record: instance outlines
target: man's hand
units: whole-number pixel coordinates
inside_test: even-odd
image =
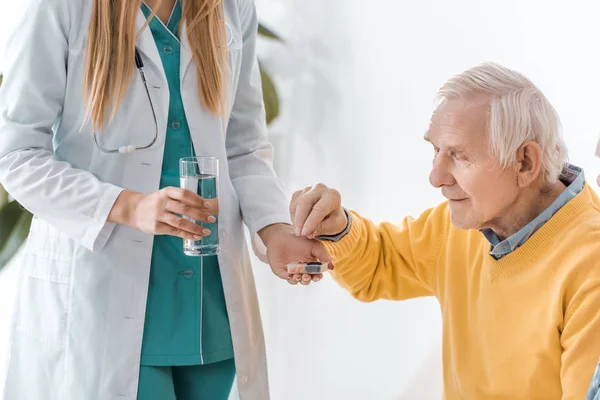
[[[290,206],[290,211],[296,236],[306,237],[312,239],[317,236],[324,235],[335,235],[344,231],[348,223],[346,215],[341,204],[341,195],[337,190],[329,188],[321,183],[316,185],[308,187],[303,190],[294,193]]]
[[[322,243],[305,238],[296,236],[291,226],[284,224],[276,224],[267,227],[258,232],[267,249],[267,260],[274,274],[280,278],[286,280],[291,284],[295,285],[299,283],[307,286],[312,281],[317,282],[324,276],[321,274],[312,275],[306,274],[294,274],[292,275],[287,272],[287,264],[294,262],[303,262],[318,261],[330,263],[330,269],[334,269],[330,257]]]

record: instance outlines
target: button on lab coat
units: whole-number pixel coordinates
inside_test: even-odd
[[[7,371],[0,384],[4,400],[85,400],[105,399],[134,400],[136,396],[153,237],[135,229],[105,222],[111,208],[123,188],[149,194],[158,189],[165,139],[169,100],[167,82],[151,32],[147,28],[137,41],[158,120],[159,137],[154,147],[129,154],[105,154],[96,149],[88,124],[82,128],[85,110],[82,99],[85,50],[92,2],[73,0],[29,0],[7,47],[4,83],[0,91],[0,183],[35,216],[25,251],[12,326]],[[266,138],[260,79],[255,50],[257,19],[252,0],[224,0],[228,39],[229,82],[226,118],[216,117],[202,107],[197,92],[196,65],[190,53],[184,26],[182,32],[181,77],[182,97],[195,149],[220,159],[220,239],[222,250],[219,259],[232,334],[241,399],[268,399],[265,349],[252,272],[242,222],[246,223],[252,235],[269,224],[289,221],[286,196],[271,167],[272,149]],[[145,146],[153,137],[154,123],[142,81],[136,71],[126,96],[114,119],[98,137],[105,148],[118,148],[124,145]],[[138,29],[146,22],[140,9],[136,20]]]

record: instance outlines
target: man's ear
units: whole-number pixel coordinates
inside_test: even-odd
[[[538,143],[533,141],[527,141],[521,145],[517,152],[516,162],[517,160],[517,182],[520,187],[527,187],[537,180],[542,170],[542,150]]]

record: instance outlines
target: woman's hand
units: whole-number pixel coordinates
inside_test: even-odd
[[[174,187],[168,187],[150,194],[142,194],[130,191],[123,191],[116,200],[107,221],[127,225],[149,234],[177,236],[186,239],[199,240],[206,236],[210,235],[210,231],[203,227],[182,217],[185,216],[197,221],[212,223],[217,220],[214,215],[218,214],[218,203],[217,199],[206,200],[192,191]]]
[[[286,280],[293,285],[299,284],[307,285],[313,282],[317,282],[322,279],[323,274],[288,274],[287,269],[287,263],[318,261],[329,263],[329,269],[333,269],[332,261],[323,244],[317,241],[296,236],[291,226],[284,224],[275,224],[267,227],[258,232],[267,249],[267,260],[274,274],[280,278]]]

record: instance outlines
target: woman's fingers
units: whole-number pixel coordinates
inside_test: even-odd
[[[214,215],[214,214],[218,214],[218,199],[205,199],[197,194],[189,190],[175,187],[169,187],[162,189],[165,193],[170,199],[177,200],[184,203],[196,208],[200,210],[203,210]]]
[[[166,212],[161,222],[168,226],[165,232],[159,232],[159,234],[167,234],[193,240],[200,240],[202,237],[210,235],[211,231],[204,227],[193,222],[187,220],[172,213]]]
[[[165,206],[165,210],[172,213],[177,214],[188,217],[196,221],[200,221],[210,223],[216,222],[216,217],[206,210],[208,208],[196,208],[196,207],[186,203],[172,199],[169,199]]]

